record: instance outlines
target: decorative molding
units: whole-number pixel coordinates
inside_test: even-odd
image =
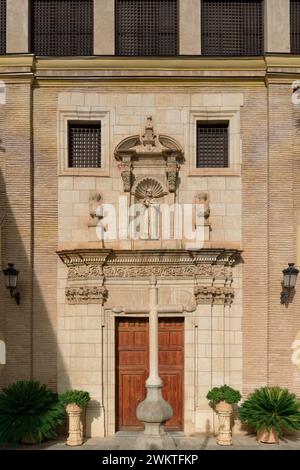
[[[107,290],[103,285],[102,287],[96,286],[80,286],[76,287],[66,287],[66,297],[68,304],[98,304],[103,305],[107,298],[108,294]]]
[[[195,297],[197,305],[206,304],[227,305],[231,305],[234,297],[234,289],[230,287],[203,286],[196,286],[194,292]]]

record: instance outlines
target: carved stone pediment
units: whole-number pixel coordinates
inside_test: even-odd
[[[182,148],[176,140],[169,136],[160,134],[156,136],[152,121],[152,117],[148,117],[144,134],[140,136],[130,136],[120,142],[116,148],[114,154],[116,159],[119,163],[118,167],[120,171],[124,186],[124,192],[130,192],[134,181],[134,169],[139,166],[142,165],[164,168],[166,178],[168,185],[168,191],[172,193],[176,191],[177,176],[181,165],[184,161],[184,153]]]

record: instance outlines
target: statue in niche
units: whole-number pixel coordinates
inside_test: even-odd
[[[139,182],[133,192],[135,196],[141,203],[144,207],[144,211],[142,215],[141,230],[141,237],[145,239],[158,239],[159,237],[160,204],[159,204],[158,200],[168,193],[164,191],[160,182],[154,178],[146,177]]]

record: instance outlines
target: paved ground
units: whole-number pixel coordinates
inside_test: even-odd
[[[286,438],[281,441],[279,445],[274,445],[258,444],[254,435],[234,435],[234,445],[229,447],[217,446],[215,437],[208,437],[201,435],[187,438],[180,434],[173,434],[174,439],[177,446],[178,450],[300,450],[300,436]],[[83,446],[77,447],[72,447],[66,446],[64,440],[54,441],[44,443],[40,446],[24,445],[17,448],[21,450],[82,450],[132,450],[136,436],[135,434],[119,433],[116,437],[106,438],[95,438],[87,439]]]

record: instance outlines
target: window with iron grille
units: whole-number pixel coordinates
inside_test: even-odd
[[[229,125],[228,122],[209,123],[197,122],[197,168],[224,168],[228,167],[228,129]]]
[[[202,26],[201,32],[202,36],[202,54],[210,56],[255,56],[263,54],[263,0],[233,0],[229,1],[211,0],[202,0],[201,20]]]
[[[95,123],[87,122],[89,123],[77,122],[69,122],[68,127],[68,137],[69,147],[68,151],[69,161],[69,167],[74,168],[101,168],[101,122]]]
[[[6,52],[6,0],[0,0],[0,54],[5,54]]]
[[[291,53],[294,54],[300,54],[300,1],[298,0],[291,0],[290,3],[290,23],[291,45]]]
[[[37,55],[46,56],[72,56],[93,55],[93,0],[32,0],[31,9],[31,51]]]
[[[172,56],[178,54],[178,9],[177,0],[116,0],[116,55],[139,56]]]

